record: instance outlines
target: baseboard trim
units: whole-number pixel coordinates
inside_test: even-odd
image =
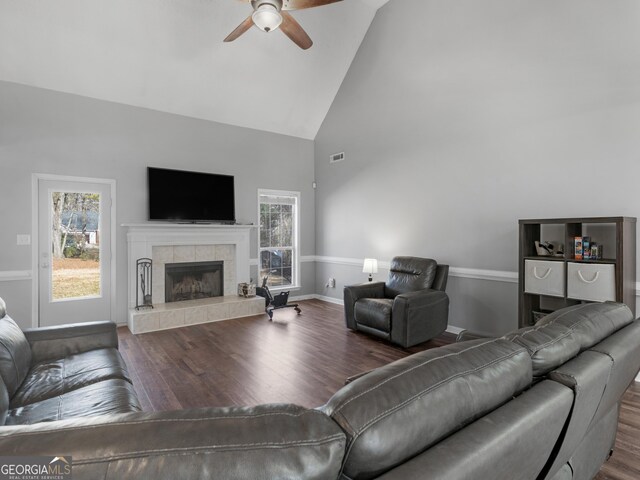
[[[314,294],[308,294],[304,295],[289,297],[289,301],[291,302],[295,302],[299,301],[316,299],[318,297]]]
[[[462,332],[466,330],[466,329],[453,326],[449,325],[446,330],[446,332],[456,335],[456,336]]]
[[[0,282],[7,281],[11,281],[32,280],[32,274],[31,270],[23,270],[21,271],[0,271]]]
[[[315,296],[316,299],[324,301],[330,303],[343,306],[344,304],[343,300],[341,299],[336,298],[317,294]]]

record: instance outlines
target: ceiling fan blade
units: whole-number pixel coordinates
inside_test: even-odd
[[[224,42],[229,42],[233,41],[243,34],[253,26],[253,21],[251,16],[249,16],[232,32],[224,39]]]
[[[308,35],[300,25],[290,14],[285,11],[280,11],[283,19],[280,29],[295,43],[301,48],[305,50],[309,48],[313,45],[313,42]]]
[[[329,4],[338,2],[343,0],[283,0],[282,10],[297,10],[310,8],[317,7]]]

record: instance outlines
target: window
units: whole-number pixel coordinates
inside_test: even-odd
[[[300,192],[259,190],[259,270],[260,284],[263,277],[268,276],[268,287],[285,287],[298,286],[298,272],[299,204]]]

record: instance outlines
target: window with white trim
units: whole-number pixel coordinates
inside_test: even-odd
[[[261,285],[263,277],[268,277],[267,286],[275,288],[282,287],[282,288],[299,286],[299,208],[300,192],[264,190],[260,189],[258,193],[259,207],[259,281]]]

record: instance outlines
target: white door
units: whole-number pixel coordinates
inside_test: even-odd
[[[38,204],[39,326],[48,326],[104,320],[111,320],[111,184],[74,181],[40,180],[38,182]]]

